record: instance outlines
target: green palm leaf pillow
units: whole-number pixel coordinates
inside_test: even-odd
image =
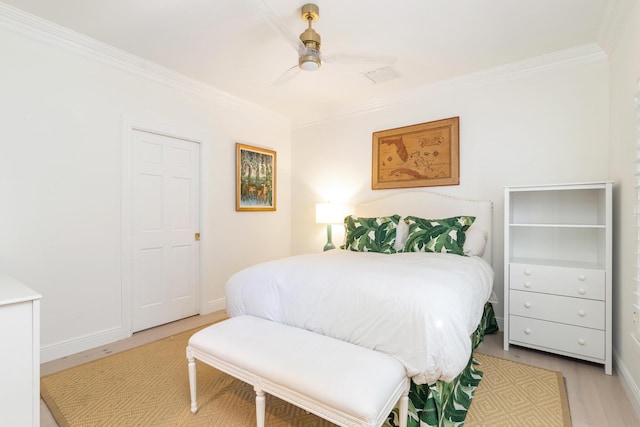
[[[475,220],[474,216],[460,216],[442,219],[427,219],[409,216],[403,219],[409,228],[409,234],[403,252],[436,252],[457,254],[465,256],[463,248],[466,237],[465,233]]]
[[[396,238],[396,233],[400,218],[399,214],[386,217],[379,217],[367,218],[350,215],[345,218],[346,238],[344,249],[362,252],[374,252],[392,254],[396,252],[394,245]]]

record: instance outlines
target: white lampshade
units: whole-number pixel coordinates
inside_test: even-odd
[[[353,212],[353,206],[344,204],[322,203],[318,203],[316,206],[316,223],[331,224],[338,224],[343,223],[345,217]]]

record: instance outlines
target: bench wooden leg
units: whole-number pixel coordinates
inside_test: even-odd
[[[188,353],[187,355],[188,361],[189,383],[190,388],[191,406],[191,412],[195,414],[198,411],[196,392],[197,385],[196,380],[196,366],[195,359],[192,355]]]
[[[402,396],[400,399],[399,404],[399,423],[400,427],[407,427],[408,417],[408,389]]]
[[[255,387],[256,395],[256,409],[257,427],[265,427],[265,414],[266,406],[265,393],[259,388]]]

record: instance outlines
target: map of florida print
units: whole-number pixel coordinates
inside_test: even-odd
[[[424,180],[450,178],[452,173],[451,162],[451,147],[450,128],[444,127],[442,128],[387,136],[378,140],[378,153],[379,165],[378,176],[379,182],[387,182],[411,180]]]

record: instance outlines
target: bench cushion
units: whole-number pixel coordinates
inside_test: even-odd
[[[319,334],[252,316],[244,315],[232,318],[208,327],[194,334],[189,341],[189,346],[204,353],[209,354],[251,373],[321,402],[359,419],[372,421],[379,419],[395,392],[406,383],[406,371],[401,363],[389,355]],[[395,393],[394,402],[398,399]]]

